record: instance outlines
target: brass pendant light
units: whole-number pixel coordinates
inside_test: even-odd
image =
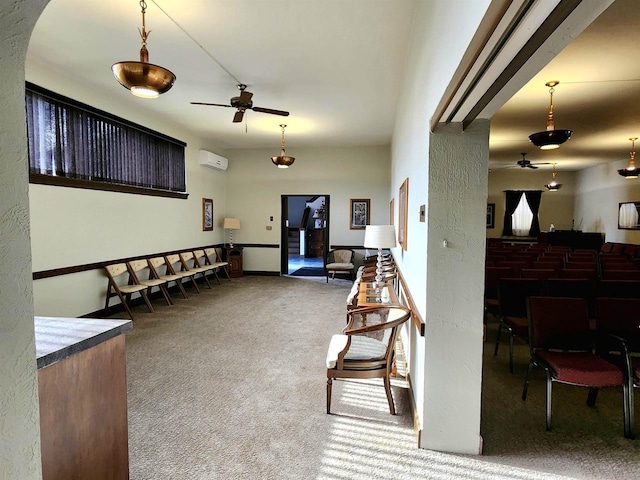
[[[556,165],[554,162],[553,166],[552,179],[550,183],[545,185],[544,185],[547,190],[551,192],[554,192],[560,189],[563,185],[556,182],[556,171],[555,169]]]
[[[530,141],[536,146],[543,150],[557,149],[560,145],[569,140],[572,134],[572,130],[556,130],[554,125],[553,110],[553,94],[555,91],[554,87],[558,85],[559,81],[550,81],[545,84],[550,90],[550,103],[548,111],[547,123],[547,127],[545,131],[534,133],[529,136]]]
[[[151,31],[147,32],[145,26],[145,20],[146,2],[142,0],[140,4],[142,11],[142,28],[140,32],[142,43],[139,62],[119,62],[112,65],[112,72],[119,83],[129,90],[136,96],[144,98],[155,98],[171,89],[176,79],[175,75],[170,71],[162,67],[148,63],[149,54],[146,47],[147,39]]]
[[[628,179],[633,179],[638,178],[640,172],[638,170],[635,165],[635,141],[638,137],[633,137],[628,139],[632,141],[632,147],[630,153],[630,160],[627,168],[618,170],[618,174]]]
[[[279,124],[282,129],[281,152],[280,156],[271,157],[273,164],[280,168],[288,168],[294,163],[295,159],[294,157],[288,156],[285,153],[285,135],[284,135],[286,124]]]

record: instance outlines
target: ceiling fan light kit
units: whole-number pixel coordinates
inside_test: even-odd
[[[560,189],[563,185],[556,182],[556,172],[555,168],[556,164],[554,162],[553,166],[552,177],[551,183],[550,181],[549,184],[544,185],[547,190],[551,192],[554,192]]]
[[[545,131],[538,132],[534,133],[529,136],[531,143],[543,150],[557,149],[562,144],[569,140],[572,134],[572,130],[556,130],[554,125],[553,108],[553,94],[555,90],[554,87],[560,83],[557,81],[551,81],[546,83],[546,85],[550,90],[550,103],[548,111],[547,123],[547,127]]]
[[[145,22],[146,1],[140,1],[142,13],[142,28],[140,32],[142,43],[139,62],[119,62],[112,65],[112,71],[117,81],[134,95],[143,98],[155,98],[171,89],[176,79],[175,75],[170,71],[160,66],[148,63],[149,54],[146,47],[147,39],[151,31],[147,32]]]
[[[273,164],[280,168],[288,168],[295,162],[295,157],[287,156],[285,152],[285,136],[284,132],[287,125],[285,124],[279,124],[282,130],[281,151],[281,155],[277,156],[271,157]]]
[[[631,179],[638,178],[639,174],[638,170],[635,165],[635,141],[638,137],[633,137],[629,139],[632,143],[632,147],[630,152],[630,156],[629,165],[624,169],[618,170],[618,174],[626,178],[627,179]]]

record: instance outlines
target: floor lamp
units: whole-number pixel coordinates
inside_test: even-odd
[[[380,290],[385,285],[382,279],[382,249],[392,248],[396,246],[395,229],[393,225],[367,225],[365,230],[364,247],[367,248],[374,248],[378,250],[377,257],[375,282],[376,284],[376,289]]]
[[[233,248],[233,243],[232,236],[233,230],[238,229],[240,229],[240,220],[236,218],[224,218],[223,223],[223,228],[229,230],[229,242],[230,248]]]

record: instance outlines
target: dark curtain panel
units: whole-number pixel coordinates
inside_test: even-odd
[[[541,199],[542,191],[525,191],[525,197],[530,208],[533,214],[532,223],[529,232],[529,236],[537,237],[540,232],[539,218],[538,215]]]
[[[505,191],[505,212],[502,236],[509,236],[513,235],[512,224],[512,216],[516,209],[523,193],[522,191]]]

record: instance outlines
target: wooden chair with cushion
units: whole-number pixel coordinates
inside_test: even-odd
[[[147,286],[147,294],[151,296],[153,286],[154,287],[158,287],[168,305],[174,305],[167,289],[167,281],[164,279],[154,278],[146,259],[138,259],[128,262],[127,263],[131,274],[134,278],[135,283]]]
[[[148,265],[153,278],[161,279],[167,282],[167,289],[171,282],[175,282],[175,284],[178,288],[185,299],[189,298],[181,281],[187,276],[183,274],[172,274],[170,268],[167,266],[165,257],[153,257],[147,259]]]
[[[228,262],[222,261],[219,253],[216,248],[204,248],[204,254],[209,265],[215,266],[217,270],[222,270],[229,281],[231,280],[228,269]]]
[[[218,284],[221,284],[220,279],[217,273],[219,266],[215,265],[205,253],[203,249],[193,251],[194,266],[204,268],[213,274]]]
[[[185,268],[182,258],[177,254],[165,255],[165,264],[167,268],[167,273],[173,275],[179,275],[190,280],[196,292],[200,294],[200,290],[195,279],[197,272],[190,270]]]
[[[209,289],[211,289],[211,285],[208,279],[207,274],[210,272],[215,272],[215,268],[211,266],[203,266],[199,264],[192,251],[184,251],[179,254],[180,259],[182,264],[182,271],[187,271],[193,273],[194,282],[196,280],[198,275],[203,279]],[[219,278],[218,281],[219,284]]]
[[[526,400],[529,381],[534,365],[543,368],[547,376],[546,401],[546,429],[551,431],[552,397],[552,384],[556,382],[570,385],[588,387],[587,406],[595,406],[599,388],[610,387],[622,387],[623,395],[623,421],[625,437],[629,435],[628,387],[623,370],[594,353],[592,335],[589,324],[589,318],[586,300],[579,298],[551,297],[539,297],[531,296],[528,301],[530,359],[521,399]]]
[[[324,272],[326,277],[326,281],[328,284],[329,274],[334,279],[336,273],[349,273],[351,280],[355,280],[354,250],[348,249],[334,249],[329,251],[326,257],[324,267]]]
[[[348,322],[342,334],[333,335],[329,346],[326,360],[327,372],[327,414],[331,413],[331,400],[333,379],[363,379],[382,378],[389,406],[390,414],[395,415],[395,407],[391,389],[390,376],[393,367],[395,352],[395,346],[399,327],[410,318],[410,310],[401,306],[395,307],[365,307],[352,310],[348,312],[347,317]]]
[[[122,304],[132,321],[135,320],[129,304],[133,293],[138,293],[143,299],[150,312],[154,313],[153,307],[146,293],[148,286],[135,283],[135,275],[132,275],[126,263],[119,263],[105,266],[105,271],[108,278],[108,287],[106,295],[104,314],[108,315],[109,302],[111,297],[118,296]]]

